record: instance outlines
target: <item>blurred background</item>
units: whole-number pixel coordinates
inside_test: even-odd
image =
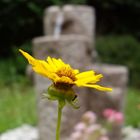
[[[36,103],[36,99],[35,94],[33,88],[33,84],[31,81],[25,74],[27,63],[23,57],[19,54],[18,49],[21,48],[32,54],[32,47],[31,40],[36,37],[43,35],[43,20],[44,10],[48,7],[54,5],[75,4],[82,4],[92,6],[96,9],[96,40],[95,44],[99,57],[100,62],[123,65],[127,66],[129,70],[129,74],[128,93],[126,98],[125,113],[125,124],[138,128],[140,125],[140,69],[140,1],[138,0],[93,0],[67,0],[67,2],[64,0],[1,0],[0,3],[0,71],[0,134],[8,129],[17,127],[24,123],[35,125],[37,124],[36,109],[35,110]]]

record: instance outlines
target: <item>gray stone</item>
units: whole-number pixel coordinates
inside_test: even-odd
[[[50,36],[40,37],[33,40],[34,52],[35,57],[39,58],[40,59],[46,59],[47,56],[55,57],[57,58],[61,58],[65,61],[70,64],[75,68],[82,68],[82,69],[90,62],[90,58],[88,56],[90,52],[89,51],[89,47],[90,45],[89,40],[87,37],[78,35],[65,35],[61,36],[57,39],[53,37],[55,36]],[[82,61],[84,63],[81,63],[81,59]]]
[[[47,9],[46,10],[44,16],[44,29],[45,35],[53,35],[54,33],[54,28],[55,30],[57,15],[58,17],[60,13],[62,13],[64,17],[64,22],[62,26],[62,34],[74,34],[83,35],[91,37],[91,41],[92,40],[94,39],[95,27],[95,12],[93,8],[88,6],[82,6],[66,5],[61,8],[56,6],[53,6]]]
[[[91,99],[93,100],[89,103],[93,104],[97,104],[95,105],[91,105],[93,110],[94,106],[95,106],[95,110],[94,112],[98,111],[101,112],[104,108],[111,107],[121,112],[124,107],[124,99],[127,87],[128,75],[128,71],[126,67],[122,66],[108,65],[102,64],[93,64],[95,65],[91,65],[86,69],[93,69],[97,74],[101,73],[104,76],[99,83],[101,85],[108,86],[108,85],[113,88],[113,91],[111,92],[107,92],[105,93],[97,91],[89,91],[91,92],[95,92],[95,94],[91,94],[89,95],[93,96],[92,98],[90,96],[89,99]],[[98,110],[96,110],[97,105],[99,108],[100,106],[102,107]],[[95,98],[93,97],[95,96],[99,96],[99,98]],[[101,98],[106,98],[104,97],[108,98],[106,100]],[[101,101],[96,101],[99,99]],[[110,103],[109,101],[110,99]],[[104,102],[101,102],[102,101]]]
[[[44,31],[45,35],[54,35],[57,19],[58,16],[62,15],[64,19],[63,23],[61,27],[61,35],[82,35],[89,38],[90,43],[89,48],[90,46],[90,52],[95,63],[96,60],[97,62],[98,56],[98,55],[94,48],[95,38],[95,19],[96,21],[95,15],[95,11],[93,7],[85,6],[66,5],[61,8],[57,6],[53,6],[45,10],[44,19]]]
[[[127,68],[123,66],[108,65],[102,64],[104,65],[98,64],[94,65],[90,65],[89,69],[91,69],[95,70],[96,73],[101,73],[105,76],[102,78],[102,82],[99,82],[100,85],[108,86],[108,85],[113,88],[113,91],[111,92],[100,92],[95,90],[91,90],[89,89],[88,99],[89,101],[89,109],[93,111],[98,114],[98,116],[102,118],[103,113],[102,115],[104,109],[109,108],[115,109],[116,110],[122,112],[124,111],[125,95],[127,90],[128,72]],[[109,135],[110,135],[111,140],[118,140],[122,139],[122,136],[121,131],[122,125],[114,125],[112,130]]]
[[[33,83],[34,79],[33,76],[34,78],[32,67],[31,65],[27,65],[26,70],[26,75]]]
[[[89,59],[87,51],[89,43],[89,41],[86,37],[82,36],[78,36],[72,35],[74,36],[60,36],[58,40],[53,37],[49,36],[50,37],[45,37],[37,38],[33,41],[34,49],[34,56],[39,59],[46,59],[47,56],[51,56],[57,58],[62,58],[65,62],[70,64],[75,68],[81,69],[81,70],[85,69],[85,66],[90,63],[90,59]],[[48,86],[52,83],[46,78],[44,78],[40,76],[36,75],[35,76],[35,84],[36,90],[38,94],[38,107],[39,121],[39,125],[40,139],[42,140],[46,140],[46,137],[51,140],[55,140],[56,121],[57,119],[57,103],[55,102],[49,101],[46,99],[42,99],[42,93],[47,90]],[[87,89],[82,88],[84,89],[80,90],[76,89],[81,107],[79,110],[75,110],[71,107],[70,106],[66,107],[65,108],[63,112],[62,127],[62,139],[66,140],[65,139],[65,137],[69,135],[72,131],[73,126],[78,122],[81,116],[86,110],[86,105],[87,103],[86,96]],[[82,59],[82,64],[81,62]]]

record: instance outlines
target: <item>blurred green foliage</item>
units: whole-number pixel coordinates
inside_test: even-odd
[[[11,53],[12,51],[13,57],[9,58],[4,58],[0,59],[0,67],[1,69],[0,76],[2,80],[1,82],[0,80],[0,84],[4,84],[5,83],[9,84],[15,82],[19,81],[18,82],[22,81],[23,77],[23,74],[25,74],[27,63],[25,60],[25,58],[20,54],[18,49],[17,47],[13,47]],[[26,43],[20,46],[20,48],[25,50],[29,52],[31,55],[31,43],[29,42]]]
[[[140,112],[139,114],[140,110],[140,90],[133,89],[130,89],[129,88],[128,93],[126,97],[126,101],[125,110],[124,109],[125,113],[125,124],[130,126],[131,124],[134,128],[135,127],[139,128],[140,126],[140,122],[139,120],[140,116]]]
[[[18,58],[19,59],[20,58],[21,59],[18,65],[15,58],[6,59],[4,60],[0,60],[0,69],[1,67],[0,74],[0,133],[12,128],[14,128],[21,125],[26,123],[29,124],[35,125],[37,122],[36,102],[36,97],[33,88],[32,82],[28,78],[23,75],[23,73],[19,74],[18,70],[21,66],[23,71],[25,70],[25,67],[27,64],[24,59],[21,55],[21,58],[19,53]],[[22,58],[23,58],[23,62],[22,63]]]
[[[45,9],[46,8],[51,5],[56,5],[54,4],[60,5],[66,3],[68,3],[81,4],[85,2],[85,0],[66,0],[68,1],[62,0],[0,0],[0,10],[1,8],[0,15],[0,37],[1,41],[0,50],[0,56],[1,56],[5,57],[5,53],[7,56],[11,55],[12,47],[16,45],[20,45],[27,41],[31,40],[33,38],[42,34],[43,34],[42,27],[43,13]]]
[[[103,0],[87,0],[89,5],[91,5],[95,7],[96,8],[97,20],[97,33],[100,34],[104,35],[112,33],[119,34],[117,35],[124,34],[130,34],[138,38],[140,38],[140,18],[140,1],[138,0]]]
[[[0,84],[1,93],[0,98],[0,133],[5,131],[22,125],[23,124],[30,124],[35,125],[37,124],[37,120],[36,103],[36,97],[32,86],[29,85],[29,83],[23,81],[21,82],[15,82],[15,81],[13,82],[5,85]],[[25,77],[22,77],[22,79],[25,79]],[[26,81],[28,79],[24,80]]]
[[[129,70],[130,76],[130,84],[131,84],[137,87],[140,87],[140,79],[139,81],[140,75],[140,62],[139,64],[140,58],[140,42],[137,41],[134,37],[130,36],[119,36],[111,35],[109,36],[103,37],[99,37],[97,40],[96,44],[96,48],[98,52],[100,58],[102,62],[115,64],[119,64],[127,66]]]
[[[140,9],[139,11],[140,5],[140,1],[138,0],[103,0],[105,1],[99,0],[66,0],[68,1],[62,0],[0,0],[0,37],[1,41],[0,50],[0,57],[11,56],[12,52],[12,47],[15,46],[19,46],[25,42],[29,41],[33,38],[37,36],[39,36],[43,34],[43,27],[42,29],[43,24],[42,22],[44,9],[52,5],[76,4],[87,4],[91,6],[94,6],[96,10],[97,20],[97,33],[100,34],[107,34],[111,33],[120,34],[127,34],[125,33],[132,34],[139,39],[140,35]]]

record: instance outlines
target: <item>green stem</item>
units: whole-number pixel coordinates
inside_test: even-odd
[[[56,135],[56,140],[60,140],[60,130],[61,122],[62,110],[64,106],[61,105],[61,101],[58,101],[58,117],[57,122]]]

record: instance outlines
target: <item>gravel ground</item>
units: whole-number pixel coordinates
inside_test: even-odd
[[[38,140],[38,132],[37,128],[33,127],[29,125],[24,124],[23,126],[22,124],[22,126],[8,131],[0,135],[0,140]],[[140,140],[140,129],[136,129],[130,126],[126,127],[124,127],[123,130],[124,137],[123,140]]]

